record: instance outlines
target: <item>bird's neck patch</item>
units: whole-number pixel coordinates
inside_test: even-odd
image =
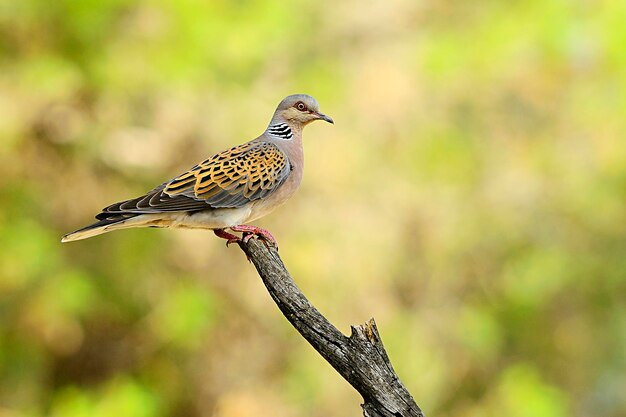
[[[287,140],[291,140],[293,137],[293,133],[290,127],[285,123],[277,123],[270,125],[267,129],[267,133],[272,136],[280,139]]]

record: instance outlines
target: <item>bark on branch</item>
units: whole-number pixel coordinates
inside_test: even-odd
[[[253,263],[271,296],[285,317],[296,329],[321,355],[345,379],[360,393],[364,400],[363,411],[365,417],[423,417],[423,413],[397,376],[390,362],[373,318],[363,325],[351,326],[352,331],[349,337],[345,336],[324,317],[308,300],[298,287],[286,269],[275,248],[269,248],[258,239],[251,239],[246,243],[240,243],[241,248]]]

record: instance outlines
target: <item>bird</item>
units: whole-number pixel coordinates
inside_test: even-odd
[[[217,236],[226,240],[226,245],[238,242],[246,242],[254,236],[277,248],[276,240],[268,230],[247,224],[268,214],[288,200],[299,187],[303,176],[304,160],[302,141],[302,129],[310,123],[319,120],[334,124],[333,119],[320,112],[317,99],[305,94],[288,95],[279,103],[265,131],[257,138],[218,153],[197,164],[187,171],[156,187],[142,196],[118,202],[105,207],[95,216],[96,222],[63,236],[61,242],[77,241],[116,230],[143,227],[198,229],[210,229]],[[241,232],[241,237],[230,232]]]

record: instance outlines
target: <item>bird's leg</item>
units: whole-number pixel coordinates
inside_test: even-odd
[[[254,236],[261,238],[266,244],[270,244],[277,248],[278,246],[276,241],[272,234],[268,231],[264,229],[255,226],[249,225],[239,225],[230,227],[231,230],[237,232],[243,232],[243,237],[242,239],[244,243]]]
[[[237,243],[241,241],[241,238],[225,231],[225,229],[213,229],[214,234],[219,237],[227,240],[226,245],[227,246],[232,243]]]

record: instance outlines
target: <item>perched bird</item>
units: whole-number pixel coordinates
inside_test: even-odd
[[[332,119],[320,112],[318,102],[309,95],[298,94],[288,96],[280,102],[265,132],[255,139],[219,153],[201,162],[186,172],[158,186],[143,196],[113,204],[105,208],[96,216],[97,222],[63,236],[62,242],[80,240],[115,230],[140,227],[212,229],[216,235],[227,240],[227,244],[249,239],[255,235],[272,244],[276,244],[274,237],[266,230],[246,224],[269,213],[289,199],[298,188],[302,178],[303,166],[302,129],[316,119],[334,123]],[[226,231],[226,229],[244,234],[242,238]]]

